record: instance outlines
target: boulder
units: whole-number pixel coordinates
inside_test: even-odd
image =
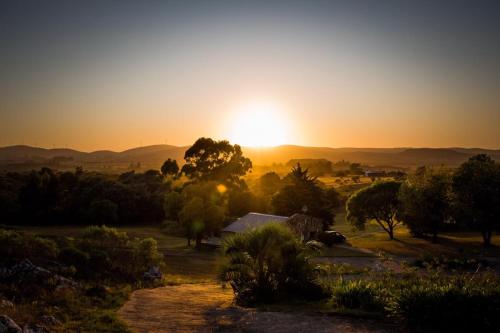
[[[35,283],[44,284],[49,283],[57,288],[75,288],[79,285],[75,281],[65,278],[46,269],[32,264],[30,260],[26,259],[9,268],[4,268],[0,270],[0,281],[11,282],[15,282],[16,284],[25,283]]]
[[[152,266],[148,271],[143,274],[143,279],[146,281],[150,281],[161,280],[162,278],[162,274],[159,266]]]
[[[61,325],[61,323],[58,319],[53,316],[47,315],[45,315],[40,317],[39,322],[44,325],[49,326],[56,326]]]
[[[23,333],[23,332],[19,326],[9,317],[5,315],[0,315],[0,333]]]
[[[0,299],[0,308],[13,308],[14,306],[15,305],[11,302],[7,300],[2,299],[1,301]]]
[[[22,333],[50,333],[50,331],[45,327],[41,325],[25,325],[23,328]]]

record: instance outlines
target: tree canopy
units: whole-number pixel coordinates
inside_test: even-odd
[[[471,227],[481,232],[485,246],[489,246],[491,242],[492,232],[500,228],[500,165],[488,156],[483,154],[479,154],[470,158],[457,169],[453,177],[452,183],[453,191],[456,197],[458,218],[465,220],[469,223]]]
[[[394,228],[401,223],[395,218],[398,212],[399,204],[398,195],[401,183],[396,181],[387,181],[383,182],[376,182],[369,186],[358,191],[349,198],[346,204],[347,214],[347,220],[358,229],[364,229],[366,223],[373,219],[384,231],[388,233],[390,240],[394,239]]]
[[[234,186],[240,186],[241,182],[240,177],[245,175],[252,167],[250,159],[244,157],[240,145],[231,145],[227,140],[216,141],[210,138],[199,138],[185,153],[184,159],[186,163],[182,168],[182,172],[190,178],[198,180],[215,181],[221,182],[227,185]]]
[[[322,188],[316,178],[309,175],[308,169],[303,169],[300,164],[297,164],[284,179],[284,184],[271,200],[276,214],[290,216],[296,213],[304,213],[308,215],[323,219],[325,222],[325,230],[333,221],[333,210],[338,204],[338,196],[334,196],[336,192],[333,188],[327,191]]]
[[[450,175],[442,171],[425,168],[419,169],[416,174],[408,178],[402,185],[400,189],[399,198],[401,205],[401,209],[398,218],[404,221],[412,233],[417,236],[428,234],[433,235],[433,241],[436,241],[438,232],[443,230],[444,226],[450,215],[450,198],[451,192]]]

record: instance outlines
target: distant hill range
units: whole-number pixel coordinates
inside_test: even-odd
[[[481,153],[488,154],[500,162],[500,150],[494,150],[475,148],[343,148],[311,147],[288,145],[262,148],[247,147],[243,148],[244,155],[250,158],[254,165],[270,165],[274,163],[285,163],[292,159],[327,159],[334,162],[344,160],[376,166],[392,166],[409,167],[423,165],[444,165],[455,166],[467,160],[470,156]],[[104,166],[108,165],[121,166],[140,163],[142,167],[158,168],[167,158],[174,158],[182,165],[184,153],[188,147],[183,147],[168,145],[155,145],[135,148],[119,152],[105,150],[90,152],[83,152],[71,149],[49,149],[19,145],[15,146],[0,147],[0,166],[33,165],[67,165]]]

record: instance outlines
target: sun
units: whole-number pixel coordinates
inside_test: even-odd
[[[229,137],[231,142],[244,146],[258,147],[275,146],[281,145],[287,143],[288,139],[287,119],[282,115],[282,111],[276,104],[260,102],[258,103],[250,103],[243,105],[236,109],[230,123]]]

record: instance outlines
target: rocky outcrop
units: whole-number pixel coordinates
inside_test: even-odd
[[[46,327],[42,325],[34,324],[25,325],[22,330],[10,317],[4,315],[0,315],[0,333],[51,333]]]
[[[19,326],[9,317],[4,315],[0,315],[0,333],[23,333],[23,332]]]
[[[0,282],[3,282],[20,284],[28,282],[32,283],[34,282],[44,284],[49,282],[58,289],[61,288],[75,288],[79,285],[75,281],[65,278],[46,269],[35,265],[29,260],[26,259],[9,268],[4,268],[0,269]]]

